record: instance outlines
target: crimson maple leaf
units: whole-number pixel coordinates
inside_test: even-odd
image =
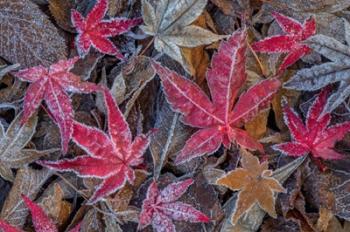
[[[78,122],[74,122],[74,131],[72,137],[73,141],[79,146],[86,151],[88,155],[80,156],[74,159],[65,159],[57,161],[39,161],[38,163],[47,167],[60,171],[72,171],[81,177],[95,177],[103,180],[94,193],[88,203],[92,204],[98,201],[102,198],[114,192],[119,188],[123,187],[127,180],[132,184],[135,179],[135,175],[133,167],[140,165],[143,161],[143,155],[150,142],[149,137],[143,134],[139,135],[132,142],[132,137],[130,129],[123,115],[117,106],[110,92],[106,88],[103,93],[107,110],[108,130],[108,135],[102,131],[96,128],[89,127]]]
[[[29,209],[31,213],[32,217],[33,224],[36,232],[58,232],[58,230],[53,221],[47,216],[42,208],[38,205],[32,201],[26,196],[22,194],[22,198],[26,205]],[[9,224],[4,221],[0,220],[0,229],[1,229],[5,232],[22,232],[23,230],[17,228]],[[69,230],[69,232],[79,232],[81,224],[79,222],[73,229]]]
[[[176,160],[177,163],[181,163],[196,157],[202,156],[207,153],[212,154],[219,148],[222,143],[228,148],[233,142],[251,150],[258,150],[263,151],[263,146],[247,134],[249,133],[239,128],[253,117],[262,109],[267,107],[273,95],[280,88],[280,81],[276,79],[270,79],[264,80],[247,90],[247,92],[242,94],[234,106],[235,100],[246,79],[245,67],[246,37],[246,31],[237,31],[227,41],[223,41],[220,46],[217,54],[213,56],[211,67],[207,73],[207,80],[212,98],[211,102],[207,96],[196,84],[182,76],[162,66],[158,63],[153,62],[153,66],[160,77],[167,99],[175,111],[178,111],[183,114],[182,120],[185,124],[195,127],[200,128],[186,143],[184,147],[179,153]]]
[[[100,52],[105,54],[114,55],[120,59],[124,59],[124,57],[119,50],[108,38],[114,36],[119,35],[128,31],[133,27],[138,25],[143,22],[141,18],[132,19],[122,18],[113,18],[109,20],[103,20],[104,17],[108,9],[108,0],[97,0],[95,5],[85,19],[77,10],[72,10],[71,18],[73,25],[76,29],[78,33],[76,40],[76,46],[80,57],[84,57],[89,51],[91,46],[95,48]]]
[[[282,71],[293,64],[299,59],[310,52],[311,50],[308,46],[302,43],[305,40],[316,33],[316,22],[313,17],[307,20],[302,24],[291,18],[275,12],[271,13],[279,25],[286,34],[284,35],[277,35],[266,38],[253,44],[252,47],[255,51],[269,53],[288,53],[284,59],[280,67],[279,66],[279,71]]]
[[[183,202],[177,201],[187,190],[189,186],[194,182],[191,178],[186,180],[170,184],[161,191],[159,190],[156,182],[154,181],[151,183],[148,189],[146,199],[144,199],[141,212],[139,218],[139,229],[142,229],[151,224],[157,232],[167,231],[165,232],[175,232],[175,226],[172,220],[180,220],[194,222],[209,222],[209,218],[204,214],[196,209],[192,206]]]
[[[90,93],[99,90],[99,87],[92,83],[80,81],[80,77],[70,72],[70,71],[79,58],[75,57],[67,60],[61,60],[47,68],[41,65],[15,72],[15,75],[23,81],[27,81],[31,83],[26,91],[26,94],[24,98],[24,111],[22,119],[22,123],[26,123],[40,105],[43,99],[44,100],[54,120],[58,125],[60,130],[62,149],[64,153],[67,151],[69,141],[73,131],[73,120],[74,116],[70,98],[65,91],[81,93]]]
[[[328,127],[331,119],[330,113],[323,114],[323,111],[326,104],[329,91],[326,87],[318,96],[309,109],[306,119],[306,125],[303,124],[302,120],[292,109],[288,107],[285,101],[283,107],[285,122],[291,133],[293,141],[275,145],[272,148],[290,156],[298,157],[308,153],[311,153],[313,157],[325,159],[338,159],[342,158],[342,155],[333,150],[335,142],[343,138],[346,133],[350,130],[350,122],[346,122]]]

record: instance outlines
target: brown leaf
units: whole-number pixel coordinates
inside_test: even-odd
[[[69,32],[75,33],[75,30],[71,22],[71,9],[74,9],[75,4],[75,0],[49,0],[49,8],[50,12],[55,19],[56,23],[63,29]]]
[[[21,228],[24,224],[26,220],[26,216],[28,215],[28,210],[23,201],[20,194],[24,194],[32,199],[34,199],[47,179],[52,175],[51,172],[46,169],[40,170],[34,170],[30,168],[24,168],[18,170],[13,186],[5,202],[0,215],[1,219],[16,227]]]
[[[39,65],[42,64],[47,66],[61,59],[66,58],[67,52],[66,53],[67,48],[64,40],[60,35],[55,27],[37,6],[29,0],[16,0],[10,1],[4,0],[0,0],[0,23],[1,27],[0,40],[0,55],[8,61],[12,63],[20,63],[22,68]]]

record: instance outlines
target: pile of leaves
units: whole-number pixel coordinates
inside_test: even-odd
[[[49,232],[68,231],[73,232],[174,231],[219,231],[223,232],[282,231],[332,232],[350,230],[350,136],[350,4],[349,0],[323,1],[276,0],[272,1],[246,0],[78,0],[0,0],[0,187],[0,231],[9,232],[26,231]]]

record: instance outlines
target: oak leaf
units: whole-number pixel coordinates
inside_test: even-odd
[[[29,209],[31,213],[32,217],[33,224],[36,232],[58,232],[58,230],[56,226],[52,220],[47,216],[42,208],[38,205],[32,201],[26,196],[22,194],[22,198],[26,205]],[[5,232],[21,232],[22,230],[15,227],[9,224],[2,220],[0,220],[0,228]],[[72,229],[68,231],[70,232],[79,232],[80,228],[80,223],[79,223]]]
[[[6,133],[2,123],[0,121],[0,173],[1,177],[7,180],[12,182],[14,178],[11,168],[19,168],[36,160],[43,156],[48,154],[57,150],[55,149],[40,151],[33,149],[23,149],[31,139],[35,131],[38,119],[36,116],[31,117],[25,124],[20,124],[20,119],[22,114],[20,112],[11,123],[6,131]]]
[[[304,41],[308,38],[316,33],[316,23],[314,17],[307,20],[302,24],[291,18],[278,13],[274,11],[273,16],[279,25],[286,34],[282,35],[277,35],[270,37],[264,39],[253,44],[252,47],[255,51],[269,53],[287,53],[287,55],[279,68],[279,72],[284,70],[293,64],[302,57],[310,52],[311,50],[308,46],[302,43]]]
[[[250,152],[242,151],[241,168],[236,168],[235,170],[231,171],[224,176],[217,180],[217,184],[225,186],[233,191],[239,191],[235,208],[233,212],[231,222],[235,225],[244,213],[245,214],[252,207],[256,204],[258,204],[260,208],[267,212],[270,216],[276,218],[277,216],[275,210],[275,193],[285,192],[285,190],[282,186],[276,179],[272,177],[272,171],[268,169],[268,162],[260,163],[258,158],[249,153]]]
[[[39,164],[60,171],[72,171],[81,177],[93,177],[104,180],[97,188],[88,203],[91,204],[96,202],[124,186],[127,180],[132,184],[135,179],[135,174],[133,167],[140,165],[143,161],[143,155],[149,144],[149,137],[143,134],[139,135],[132,141],[132,137],[130,129],[124,117],[117,106],[110,92],[104,88],[104,98],[107,111],[108,129],[108,134],[96,128],[92,128],[78,122],[74,122],[74,128],[72,138],[77,145],[86,151],[88,155],[79,156],[74,159],[65,159],[57,161],[40,161]]]
[[[133,27],[138,25],[142,23],[142,19],[138,18],[134,19],[120,18],[112,18],[108,20],[103,20],[103,19],[107,12],[108,8],[108,0],[97,0],[95,5],[85,18],[76,10],[72,10],[71,18],[73,25],[76,29],[78,33],[76,40],[76,46],[80,57],[84,57],[89,51],[92,46],[100,52],[106,54],[113,55],[120,59],[124,59],[124,57],[119,50],[108,38],[114,36],[119,35],[128,31]]]
[[[292,141],[280,144],[274,145],[273,149],[294,157],[302,156],[310,152],[313,157],[329,160],[332,159],[341,159],[342,155],[333,150],[336,141],[341,140],[350,129],[350,123],[349,121],[328,127],[332,116],[329,113],[323,114],[322,113],[326,104],[329,93],[329,88],[325,88],[318,96],[310,107],[306,119],[306,124],[304,125],[301,118],[284,102],[283,110],[284,112],[285,123],[288,127],[292,136]]]
[[[349,77],[350,73],[350,25],[345,19],[344,21],[345,37],[347,45],[345,45],[331,37],[320,34],[313,36],[304,42],[311,48],[331,61],[308,68],[299,70],[289,81],[284,84],[284,88],[308,91],[312,91],[323,88],[329,84],[339,82],[338,90],[329,97],[327,101],[327,104],[324,110],[327,113],[331,112],[343,102],[350,94],[350,89],[349,85],[350,81]]]
[[[139,229],[143,229],[147,226],[152,224],[152,227],[158,232],[164,231],[171,232],[176,232],[175,226],[172,220],[180,220],[194,222],[209,222],[209,218],[207,216],[190,205],[179,201],[178,200],[187,190],[189,186],[193,184],[193,179],[188,179],[186,180],[170,184],[161,191],[159,190],[156,182],[154,181],[151,183],[147,191],[147,195],[143,202],[142,206],[142,210],[139,217]]]
[[[65,40],[59,33],[57,29],[45,14],[30,0],[14,0],[12,1],[0,0],[0,23],[1,27],[0,40],[0,56],[2,57],[11,63],[19,63],[24,68],[39,65],[44,65],[46,66],[59,60],[67,57],[67,48]]]
[[[189,160],[203,155],[207,153],[212,155],[223,143],[226,148],[230,147],[231,143],[235,143],[251,150],[258,150],[263,151],[263,146],[247,134],[249,133],[239,128],[246,122],[249,121],[256,116],[259,111],[268,107],[270,101],[280,86],[280,81],[276,79],[268,79],[260,82],[253,86],[240,96],[239,100],[234,104],[240,89],[244,85],[246,78],[245,67],[246,35],[246,31],[236,31],[228,40],[221,43],[218,53],[213,56],[211,67],[207,72],[207,80],[212,98],[211,102],[207,95],[196,84],[182,76],[154,62],[153,65],[161,80],[167,99],[174,110],[182,113],[182,121],[186,124],[200,129],[189,138],[184,147],[179,153],[176,160],[177,163],[182,163]]]
[[[189,73],[189,65],[183,55],[180,47],[195,47],[206,44],[210,44],[226,37],[212,33],[210,31],[194,25],[189,25],[192,23],[201,15],[204,9],[207,4],[207,0],[182,0],[176,1],[166,0],[154,1],[153,5],[147,0],[142,0],[142,12],[144,23],[141,28],[146,34],[154,36],[154,46],[158,51],[166,54],[181,64]]]
[[[38,66],[22,70],[15,73],[16,76],[23,81],[32,82],[27,89],[24,99],[24,112],[22,118],[22,123],[27,122],[44,100],[54,120],[58,125],[61,135],[62,152],[66,152],[68,148],[68,144],[73,131],[73,118],[74,120],[73,110],[70,99],[66,91],[81,93],[90,93],[98,90],[99,88],[95,84],[81,81],[80,77],[70,72],[74,65],[77,61],[79,57],[75,57],[67,60],[61,60],[56,63],[49,66],[48,68],[43,66]]]

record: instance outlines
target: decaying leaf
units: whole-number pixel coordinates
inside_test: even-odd
[[[58,32],[56,28],[50,21],[46,15],[33,3],[29,0],[16,0],[10,1],[4,0],[0,0],[0,23],[1,27],[0,40],[0,55],[8,61],[12,63],[20,63],[22,68],[38,65],[45,65],[47,66],[58,61],[58,60],[66,58],[67,50],[65,41]]]
[[[311,106],[308,112],[305,126],[302,120],[292,109],[288,107],[286,101],[284,104],[284,114],[285,122],[290,131],[293,141],[275,145],[272,148],[290,156],[298,157],[310,153],[314,158],[329,159],[341,159],[342,155],[337,152],[333,149],[336,142],[342,139],[350,129],[350,122],[346,122],[328,127],[332,116],[328,113],[322,114],[326,103],[329,92],[329,88],[325,88],[318,96]]]
[[[41,170],[34,170],[30,168],[24,168],[18,170],[13,186],[7,198],[1,211],[0,218],[10,224],[20,229],[24,224],[28,214],[28,210],[25,206],[20,194],[24,194],[31,198],[35,198],[41,189],[43,185],[52,174],[47,169]]]
[[[272,171],[268,170],[268,162],[259,163],[259,159],[248,152],[243,151],[241,161],[242,168],[236,168],[235,170],[231,171],[224,176],[217,180],[217,184],[225,186],[234,191],[239,191],[237,198],[235,209],[232,215],[232,224],[236,224],[242,215],[248,211],[254,204],[257,204],[272,217],[276,218],[277,216],[275,209],[275,193],[279,193],[285,191],[281,184],[276,179],[272,177]]]
[[[55,19],[56,23],[63,29],[70,32],[75,32],[74,28],[71,22],[71,18],[70,15],[71,9],[73,9],[75,5],[75,1],[73,0],[48,0],[49,4],[49,8],[50,12]]]
[[[189,67],[181,52],[181,47],[196,47],[205,44],[209,44],[226,37],[227,36],[220,36],[200,27],[193,25],[189,25],[193,22],[201,15],[204,9],[207,4],[207,0],[183,0],[177,1],[165,0],[155,1],[151,2],[147,0],[142,0],[142,11],[144,23],[141,27],[143,31],[147,34],[154,36],[154,43],[155,47],[159,52],[164,53],[180,63],[189,72]]]
[[[156,182],[154,180],[151,184],[148,189],[146,198],[143,202],[142,206],[142,210],[140,214],[139,225],[139,229],[143,229],[147,226],[152,224],[152,227],[158,232],[167,231],[171,232],[175,232],[175,226],[171,220],[182,220],[192,222],[209,222],[209,218],[204,214],[197,210],[192,206],[188,204],[178,201],[178,200],[187,190],[190,185],[194,183],[192,179],[187,179],[187,180],[174,183],[170,184],[161,191],[159,190]]]
[[[331,37],[320,34],[313,36],[306,41],[305,42],[308,46],[331,61],[305,69],[299,70],[289,81],[284,84],[285,88],[308,91],[313,91],[324,87],[330,84],[339,82],[338,90],[329,97],[324,112],[329,113],[339,106],[350,94],[350,89],[349,85],[350,81],[349,74],[350,76],[350,38],[349,34],[350,28],[350,24],[344,19],[344,26],[347,33],[346,40],[347,45],[345,45]]]
[[[153,65],[162,82],[164,92],[172,108],[182,114],[182,121],[186,124],[200,129],[191,136],[187,141],[184,147],[179,153],[176,159],[177,164],[182,163],[205,154],[211,154],[218,150],[222,143],[227,149],[233,143],[252,150],[258,150],[263,151],[263,146],[259,143],[246,132],[240,128],[243,124],[253,119],[259,111],[267,108],[273,96],[280,87],[280,80],[272,78],[262,81],[253,86],[240,96],[236,103],[239,91],[245,83],[246,77],[245,69],[246,33],[244,30],[237,30],[227,41],[223,41],[220,46],[218,53],[213,56],[211,67],[207,73],[207,80],[212,98],[212,102],[208,97],[196,84],[175,72],[164,67],[158,63],[154,62]]]
[[[138,135],[133,141],[129,126],[108,89],[104,89],[104,98],[107,111],[108,129],[108,134],[96,128],[89,127],[84,124],[78,122],[74,122],[74,131],[72,137],[75,143],[87,152],[87,155],[80,156],[73,159],[64,159],[57,161],[43,161],[37,162],[42,165],[60,171],[72,171],[82,177],[94,177],[103,180],[101,184],[97,187],[89,201],[89,204],[93,204],[124,186],[127,181],[134,184],[135,178],[135,173],[133,167],[140,165],[143,161],[143,155],[149,144],[149,136],[142,134]]]
[[[19,64],[15,64],[13,65],[8,65],[10,66],[4,65],[5,66],[0,66],[0,81],[5,75],[6,74],[17,69],[20,65]]]
[[[4,127],[0,121],[0,176],[9,181],[13,181],[14,177],[11,168],[19,168],[36,160],[43,156],[60,149],[52,149],[48,150],[40,151],[33,149],[23,149],[27,144],[32,138],[32,137],[35,132],[38,119],[36,116],[31,117],[26,123],[22,125],[20,121],[22,115],[20,112],[16,117],[11,123],[5,133]]]

